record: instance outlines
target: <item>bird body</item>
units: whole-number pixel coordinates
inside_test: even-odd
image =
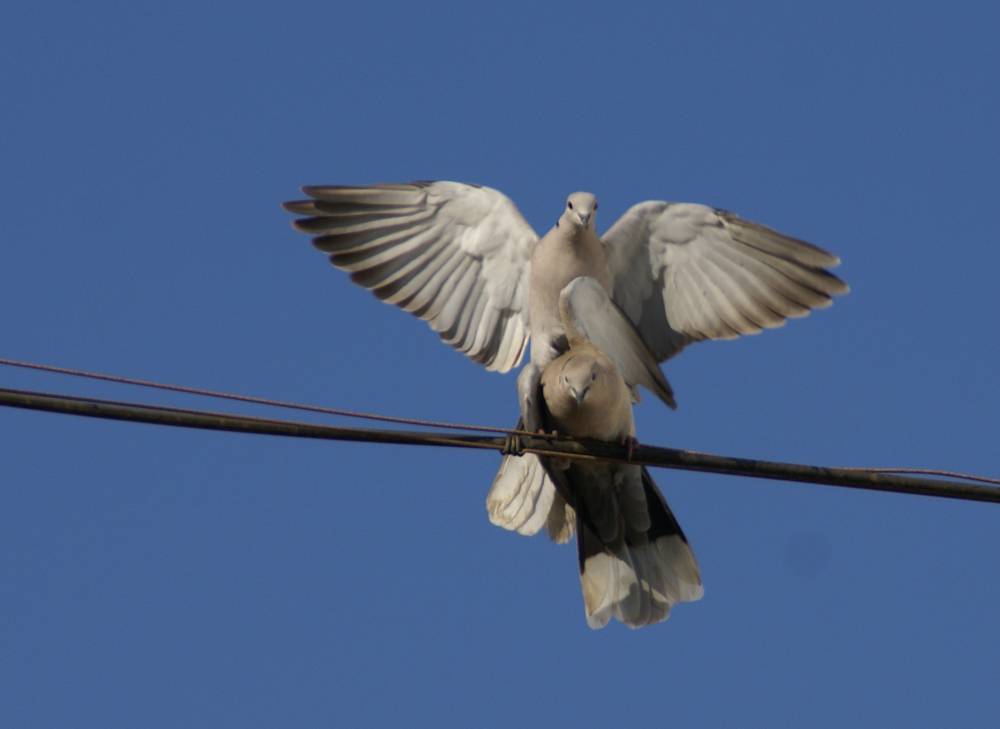
[[[567,206],[556,225],[536,243],[530,257],[529,297],[528,308],[531,325],[531,361],[543,367],[567,348],[558,306],[559,292],[574,279],[582,276],[591,277],[600,283],[611,297],[612,289],[607,270],[606,252],[595,230],[596,198],[588,193],[574,193],[567,202]]]
[[[540,459],[556,490],[546,517],[547,532],[560,543],[576,535],[580,578],[588,624],[593,628],[603,627],[612,616],[634,628],[666,619],[674,603],[699,599],[703,593],[697,562],[679,525],[646,469],[632,464],[572,460],[547,456]],[[542,425],[541,429],[581,438],[616,441],[634,438],[635,433],[629,389],[612,358],[582,335],[572,317],[574,287],[568,285],[560,296],[560,308],[567,337],[568,350],[541,369],[534,361],[526,365],[519,380],[523,422]]]

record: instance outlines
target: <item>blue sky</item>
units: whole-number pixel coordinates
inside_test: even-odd
[[[176,3],[170,4],[9,2],[0,19],[0,356],[237,393],[402,416],[506,426],[516,419],[515,377],[488,373],[443,345],[426,326],[355,287],[293,230],[279,204],[308,184],[448,179],[486,184],[509,194],[536,230],[547,231],[574,189],[599,195],[601,231],[636,201],[658,199],[706,202],[836,252],[852,291],[829,308],[753,338],[695,345],[664,367],[681,407],[672,413],[650,397],[635,412],[642,442],[739,456],[828,465],[926,467],[999,475],[1000,389],[998,207],[1000,200],[1000,11],[994,3],[521,3]],[[616,623],[596,632],[586,627],[573,549],[503,531],[488,523],[483,502],[499,459],[493,454],[215,434],[0,409],[0,722],[5,726],[533,726],[639,724],[706,727],[985,726],[1000,720],[1000,511],[996,506],[659,470],[653,473],[700,558],[706,597],[677,607],[667,623],[632,631]],[[0,368],[2,385],[214,408],[213,403]]]

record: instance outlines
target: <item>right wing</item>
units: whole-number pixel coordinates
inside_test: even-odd
[[[504,372],[519,364],[530,334],[527,305],[531,250],[538,238],[509,198],[492,188],[449,182],[416,182],[365,186],[322,186],[301,188],[313,199],[283,203],[285,210],[303,216],[292,224],[297,230],[314,235],[313,245],[329,255],[334,266],[350,272],[352,281],[372,291],[379,298],[426,320],[444,341],[489,369]]]

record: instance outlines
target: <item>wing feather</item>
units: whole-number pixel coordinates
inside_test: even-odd
[[[839,264],[839,259],[823,249],[724,211],[697,204],[646,201],[628,210],[602,238],[607,250],[614,300],[635,325],[659,361],[670,358],[690,342],[706,339],[727,339],[780,326],[789,318],[803,317],[812,309],[831,305],[831,296],[849,291],[845,283],[825,269]]]
[[[626,383],[631,386],[642,385],[652,392],[671,408],[676,408],[672,390],[659,368],[656,358],[643,338],[629,319],[610,299],[604,289],[595,279],[588,277],[578,277],[572,281],[560,292],[559,303],[561,319],[565,330],[571,340],[580,337],[588,340],[608,354],[620,371]]]
[[[531,250],[538,238],[510,200],[492,188],[449,182],[417,182],[363,186],[318,186],[301,188],[311,199],[284,203],[285,210],[302,217],[293,223],[295,229],[314,236],[313,245],[329,255],[334,266],[350,272],[352,281],[372,291],[377,297],[423,318],[448,343],[491,370],[507,371],[520,362],[530,332],[527,301]]]

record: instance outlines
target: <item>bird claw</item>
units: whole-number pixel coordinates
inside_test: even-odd
[[[548,460],[551,467],[561,470],[567,470],[570,465],[570,459],[564,457],[554,456],[549,456]],[[559,433],[556,429],[548,433],[543,429],[539,427],[538,434],[545,436],[558,437]]]
[[[619,444],[625,446],[627,449],[627,453],[626,460],[630,461],[631,459],[634,448],[639,445],[639,441],[633,436],[619,436]]]
[[[524,454],[524,446],[520,436],[513,433],[508,433],[505,440],[505,444],[501,455],[519,457]]]

